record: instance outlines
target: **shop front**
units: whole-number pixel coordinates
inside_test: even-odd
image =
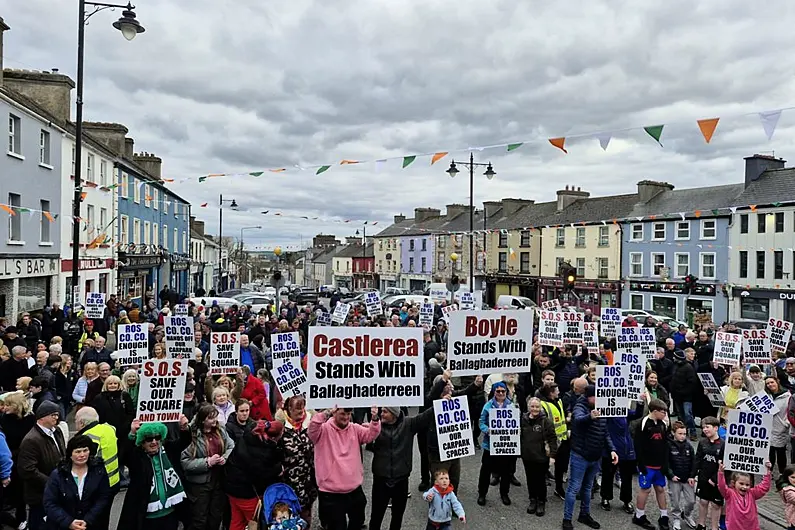
[[[188,272],[191,261],[189,256],[175,254],[171,254],[168,261],[169,265],[169,270],[168,274],[164,274],[163,278],[169,278],[168,283],[169,287],[182,295],[189,295]]]
[[[589,309],[596,315],[600,315],[602,307],[618,307],[621,296],[621,287],[620,282],[608,281],[577,281],[573,291],[568,291],[564,287],[561,279],[545,278],[540,280],[538,303],[558,298],[563,303],[567,303],[571,306]]]
[[[493,274],[485,277],[485,301],[489,306],[494,307],[498,298],[502,295],[519,296],[525,297],[533,300],[537,300],[538,288],[538,278],[526,276],[518,276],[502,274]]]
[[[732,320],[745,320],[766,321],[770,318],[782,319],[795,323],[795,290],[751,288],[747,287],[733,287],[732,292],[732,307],[731,316]]]
[[[81,291],[81,297],[85,298],[86,293],[93,292],[105,293],[106,297],[116,293],[114,272],[115,262],[114,258],[81,258],[79,262],[79,283]],[[61,271],[58,284],[59,298],[65,301],[70,301],[73,293],[72,282],[73,261],[71,259],[61,260]]]
[[[159,254],[132,254],[120,252],[118,260],[117,291],[119,298],[123,300],[128,298],[142,307],[143,296],[148,286],[152,286],[154,291],[158,290],[160,271],[160,267],[165,258]]]
[[[379,273],[380,281],[379,283],[381,292],[385,292],[388,287],[398,287],[398,274],[389,274]]]
[[[622,304],[623,308],[644,310],[684,322],[691,326],[695,323],[708,321],[720,323],[728,317],[728,307],[727,300],[722,291],[718,292],[716,285],[702,283],[695,286],[689,294],[685,294],[685,286],[683,282],[660,282],[645,281],[641,282],[629,282],[629,287]]]
[[[0,317],[8,317],[11,323],[15,324],[21,313],[39,311],[54,301],[62,303],[57,296],[57,282],[60,269],[58,257],[34,257],[0,257]]]

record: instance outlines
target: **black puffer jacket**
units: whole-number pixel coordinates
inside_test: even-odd
[[[571,435],[571,450],[590,462],[596,461],[602,458],[603,452],[614,452],[615,448],[607,428],[606,418],[592,418],[590,414],[593,408],[589,406],[586,396],[581,396],[575,404],[572,412]]]
[[[238,422],[235,415],[230,415],[230,417],[225,425],[225,427],[230,438],[231,438],[237,445],[242,438],[243,434],[247,431],[251,431],[256,425],[256,421],[250,418],[249,418],[243,426]]]
[[[409,477],[412,470],[414,435],[421,430],[426,430],[433,419],[434,412],[432,407],[418,415],[407,417],[401,412],[395,422],[390,424],[381,421],[381,432],[373,443],[373,452],[372,471],[374,476],[391,480],[397,480]]]
[[[521,428],[520,437],[521,455],[523,460],[536,463],[540,463],[547,462],[549,457],[555,458],[557,450],[557,438],[552,421],[547,417],[546,413],[542,410],[540,415],[534,418],[530,417],[529,413],[522,413],[520,423]],[[549,456],[546,450],[547,445],[549,449]]]
[[[678,477],[681,482],[694,477],[695,459],[695,451],[690,443],[687,439],[681,442],[669,438],[668,442],[669,450],[669,478]]]
[[[672,398],[676,401],[692,401],[701,388],[694,366],[689,362],[681,359],[676,361],[671,382],[670,390]]]
[[[224,468],[226,475],[224,490],[228,495],[242,499],[250,499],[262,496],[266,488],[272,484],[280,481],[282,471],[283,453],[277,442],[269,439],[262,440],[250,430],[244,432],[240,442],[236,444]]]

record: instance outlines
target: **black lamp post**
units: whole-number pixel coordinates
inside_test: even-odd
[[[474,206],[473,202],[474,186],[474,167],[486,167],[485,176],[490,180],[497,174],[490,163],[475,163],[473,153],[470,153],[470,157],[469,162],[459,162],[457,163],[469,167],[469,182],[470,186],[469,201],[469,276],[468,283],[470,292],[473,292],[474,285],[474,243],[473,239],[474,225]],[[453,178],[460,172],[456,166],[456,161],[452,161],[447,172]]]
[[[80,292],[79,270],[80,226],[78,220],[81,216],[81,200],[82,143],[84,56],[85,27],[90,17],[100,11],[107,9],[120,8],[124,9],[122,16],[119,20],[113,23],[113,27],[120,31],[127,41],[132,40],[136,35],[145,31],[144,27],[137,21],[133,6],[129,3],[125,5],[93,2],[79,0],[79,14],[77,72],[77,93],[76,102],[74,192],[73,204],[72,271],[72,305],[76,302],[75,294]],[[94,10],[86,14],[86,6],[91,6]]]
[[[219,293],[223,291],[223,283],[221,274],[222,270],[221,266],[222,262],[223,245],[222,241],[223,233],[223,204],[226,202],[230,203],[230,207],[235,210],[239,207],[234,199],[224,199],[222,194],[219,197],[219,231],[218,242],[219,246],[218,255],[218,284],[217,289]]]

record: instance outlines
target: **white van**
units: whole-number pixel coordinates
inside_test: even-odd
[[[538,306],[533,300],[526,297],[520,296],[504,295],[500,295],[496,302],[496,307],[502,309],[508,308],[513,309],[532,309]]]
[[[451,292],[447,288],[445,283],[432,283],[426,292],[426,295],[430,297],[436,303],[444,301],[450,302],[451,298]],[[472,292],[475,303],[475,307],[478,309],[482,308],[483,302],[483,292],[478,290]],[[461,286],[458,291],[455,292],[455,301],[460,303],[461,294],[469,291],[468,286]]]

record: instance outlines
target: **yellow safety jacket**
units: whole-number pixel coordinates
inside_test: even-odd
[[[98,332],[94,331],[89,335],[84,331],[81,336],[78,343],[78,355],[82,351],[84,343],[88,339],[96,340],[99,336]]]
[[[541,399],[541,404],[547,415],[552,421],[558,441],[568,440],[568,429],[562,400],[558,399],[555,403],[552,403]]]
[[[118,484],[120,480],[116,431],[113,426],[103,423],[95,423],[83,433],[95,442],[98,446],[97,456],[102,457],[109,480],[110,487],[112,488]]]

